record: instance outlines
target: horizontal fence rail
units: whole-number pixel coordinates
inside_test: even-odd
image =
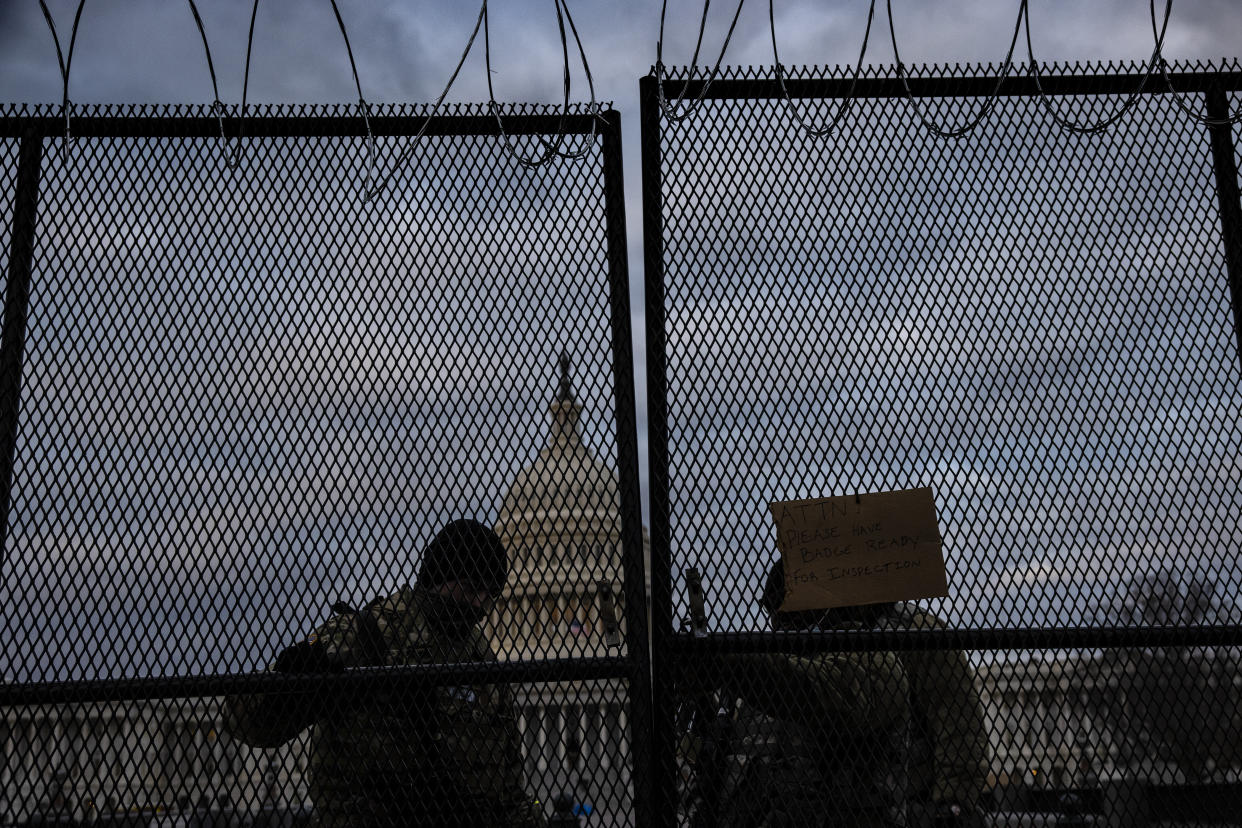
[[[1149,628],[1081,627],[1046,629],[974,629],[834,630],[783,632],[720,633],[702,637],[676,633],[669,642],[676,653],[708,652],[731,653],[785,652],[794,653],[892,651],[897,652],[955,650],[982,651],[1156,647],[1242,647],[1242,627],[1222,626]]]
[[[53,683],[37,683],[0,686],[0,706],[111,702],[191,698],[267,692],[288,694],[298,692],[349,695],[379,690],[398,693],[433,687],[496,683],[565,681],[569,676],[577,682],[629,678],[634,670],[627,659],[617,657],[588,659],[553,659],[525,662],[484,662],[412,665],[401,667],[364,667],[337,674],[294,675],[271,672],[107,681],[102,680]]]
[[[143,114],[147,108],[143,107],[135,114],[76,115],[70,118],[70,136],[84,138],[139,138],[170,137],[220,139],[222,133],[231,140],[240,134],[249,139],[289,137],[366,136],[366,121],[346,115],[254,115],[243,118],[231,116],[218,119],[208,114],[193,116],[178,114]],[[496,117],[488,115],[457,116],[445,115],[424,116],[416,115],[391,116],[373,115],[369,120],[372,133],[378,136],[402,137],[415,135],[426,126],[423,135],[431,137],[460,136],[496,136],[500,135]],[[620,121],[618,113],[609,111],[595,115],[519,115],[503,117],[504,132],[516,135],[541,136],[558,134],[587,135],[598,129],[601,133]],[[65,118],[45,115],[31,117],[0,115],[0,135],[13,138],[29,135],[44,138],[61,138],[65,132]]]
[[[1019,67],[1003,80],[990,72],[973,73],[963,72],[923,76],[914,73],[904,83],[897,77],[820,77],[801,77],[795,74],[785,78],[784,87],[765,70],[753,71],[751,78],[741,72],[710,81],[705,78],[682,78],[676,71],[665,80],[665,95],[670,98],[684,97],[692,100],[701,96],[711,100],[748,99],[757,100],[790,97],[812,99],[854,97],[861,99],[906,97],[907,91],[917,97],[1029,97],[1038,95],[1040,90],[1049,95],[1138,94],[1203,93],[1221,89],[1236,90],[1242,87],[1242,72],[1170,72],[1168,82],[1160,74],[1091,72],[1071,75],[1051,74],[1041,75],[1038,81]],[[939,67],[930,67],[922,71],[933,72]]]

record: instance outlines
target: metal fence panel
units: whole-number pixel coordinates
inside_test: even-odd
[[[646,682],[642,554],[627,308],[617,120],[507,108],[502,138],[494,114],[466,108],[435,118],[392,183],[373,203],[362,199],[368,144],[352,111],[272,109],[246,118],[241,169],[228,171],[216,120],[203,110],[98,111],[74,120],[70,152],[44,151],[3,587],[8,757],[24,769],[6,781],[7,820],[69,814],[179,813],[219,806],[252,820],[262,807],[299,821],[316,802],[305,739],[275,753],[238,749],[219,697],[254,691],[327,705],[318,729],[321,757],[336,751],[338,782],[348,776],[349,739],[371,739],[355,773],[386,760],[406,775],[401,797],[433,798],[406,754],[443,725],[418,718],[429,704],[462,727],[491,727],[521,750],[522,793],[549,810],[559,792],[617,825],[633,821],[629,681]],[[465,517],[495,528],[509,559],[511,574],[483,628],[500,665],[477,649],[436,657],[436,635],[411,620],[430,605],[400,587],[417,583],[429,542],[451,520]],[[390,655],[352,659],[360,669],[318,679],[259,673],[315,629],[330,646],[362,647],[364,619],[350,612],[391,594],[390,603],[370,606]],[[378,168],[385,169],[423,124],[424,111],[392,109],[373,113]],[[526,171],[505,154],[505,141],[528,153],[565,128],[568,145],[589,144],[587,157]],[[478,738],[477,775],[512,759]],[[10,117],[10,126],[60,127],[45,112],[40,119]],[[163,764],[146,766],[124,746],[134,741]],[[107,792],[97,780],[118,772],[132,785]],[[601,762],[617,769],[602,783],[584,770]],[[483,572],[454,570],[466,584],[485,583]],[[457,742],[438,741],[441,768]],[[121,752],[121,770],[95,759]],[[230,136],[244,126],[235,116],[223,122]]]
[[[1141,94],[1117,124],[1101,134],[1075,135],[1055,125],[1026,74],[1007,82],[989,118],[959,141],[931,136],[890,70],[868,74],[835,134],[815,139],[793,124],[790,105],[814,123],[832,119],[851,79],[809,70],[790,75],[791,104],[770,72],[725,72],[685,120],[663,118],[655,78],[645,79],[643,108],[652,452],[653,596],[657,718],[671,733],[697,702],[671,684],[674,671],[729,688],[741,702],[813,727],[829,753],[859,748],[859,766],[877,767],[882,731],[851,729],[850,715],[878,716],[880,698],[899,706],[903,690],[890,687],[830,726],[808,712],[823,699],[779,683],[747,688],[739,673],[778,677],[806,667],[828,677],[844,664],[895,687],[896,672],[858,664],[895,648],[915,696],[932,667],[917,653],[967,647],[974,694],[982,700],[990,749],[978,796],[1015,786],[1065,788],[1139,779],[1152,784],[1238,783],[1238,758],[1200,739],[1205,765],[1146,735],[1127,755],[1097,744],[1090,728],[1056,724],[1087,712],[1087,696],[1061,675],[1117,690],[1125,715],[1108,725],[1120,733],[1165,714],[1185,733],[1236,732],[1242,541],[1242,391],[1240,361],[1209,131],[1185,117],[1169,94]],[[850,616],[876,633],[809,632],[772,638],[760,597],[777,552],[771,502],[932,487],[948,567],[949,598],[920,603],[951,631],[900,635],[904,620]],[[1115,111],[1143,77],[1135,68],[1044,69],[1050,104],[1064,118],[1090,123]],[[930,120],[952,127],[969,121],[997,85],[988,68],[943,69],[909,69],[917,104]],[[1200,109],[1207,85],[1223,86],[1236,107],[1237,66],[1227,73],[1175,74]],[[700,571],[713,635],[692,637],[686,575]],[[666,96],[696,98],[705,79],[679,71],[664,83]],[[1009,737],[1003,723],[1019,713],[1040,738]],[[666,772],[674,767],[672,738],[662,743]],[[1164,647],[1155,627],[1183,631]],[[797,645],[801,656],[765,656]]]

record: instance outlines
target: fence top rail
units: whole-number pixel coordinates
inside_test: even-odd
[[[536,661],[429,664],[352,669],[341,673],[321,674],[288,674],[269,672],[231,674],[0,684],[0,707],[79,703],[95,703],[209,697],[251,693],[336,692],[354,693],[378,690],[404,690],[429,686],[605,680],[632,678],[635,668],[632,660],[624,657],[603,657],[583,659],[551,659]]]
[[[722,67],[714,81],[703,75],[710,67],[665,67],[665,92],[669,98],[746,99],[783,98],[787,92],[791,98],[883,98],[906,97],[906,85],[915,97],[985,97],[995,94],[1004,97],[1048,95],[1072,95],[1131,94],[1140,88],[1144,94],[1170,94],[1170,84],[1179,93],[1201,93],[1211,90],[1242,91],[1242,63],[1237,58],[1219,63],[1171,64],[1167,81],[1158,68],[1148,76],[1145,64],[1041,64],[1038,81],[1026,65],[1015,65],[998,89],[1003,67],[989,65],[937,66],[904,66],[905,84],[895,66],[867,66],[856,82],[850,68],[792,67],[785,70],[784,88],[772,67]],[[655,82],[654,70],[644,80]]]
[[[218,118],[211,105],[87,105],[71,107],[70,122],[71,136],[89,138],[168,137],[220,139],[222,130],[229,141],[241,134],[249,138],[342,136],[366,137],[368,125],[356,105],[292,106],[249,106],[243,119],[237,106],[226,106]],[[505,105],[492,112],[485,105],[461,105],[443,108],[432,116],[429,107],[401,106],[375,106],[369,111],[370,130],[378,137],[415,135],[426,123],[425,136],[466,136],[533,135],[609,133],[619,130],[620,119],[617,111],[604,104],[598,113],[588,113],[584,107],[574,105],[567,114],[543,105]],[[57,138],[65,135],[66,120],[58,105],[0,105],[0,138]]]
[[[966,650],[978,651],[1194,647],[1225,647],[1242,646],[1242,625],[1220,625],[1193,627],[1075,627],[1053,628],[888,630],[832,630],[789,632],[754,632],[720,633],[699,637],[684,633],[673,635],[671,646],[678,653],[729,653],[782,652]]]

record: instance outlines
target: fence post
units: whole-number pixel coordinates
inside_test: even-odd
[[[666,354],[660,106],[655,76],[649,75],[640,80],[640,118],[643,194],[644,278],[646,341],[649,481],[651,533],[651,641],[654,773],[652,808],[660,819],[652,825],[675,826],[677,802],[673,686],[669,658],[672,635],[672,610],[667,409],[667,371]]]
[[[1223,241],[1239,361],[1242,362],[1242,200],[1239,195],[1238,176],[1231,124],[1225,123],[1209,127],[1217,194],[1222,226]],[[1206,92],[1206,106],[1208,117],[1224,121],[1230,117],[1226,93],[1218,88]]]
[[[31,129],[20,140],[13,206],[8,268],[2,332],[0,336],[0,557],[6,565],[8,560],[8,539],[18,425],[20,410],[22,372],[37,219],[43,137]]]
[[[637,409],[635,396],[628,257],[625,223],[621,115],[612,109],[604,114],[608,125],[600,130],[602,138],[612,334],[614,361],[614,388],[617,416],[618,481],[620,486],[625,607],[627,630],[627,649],[633,669],[629,686],[633,803],[637,825],[653,823],[651,796],[652,750],[650,675],[647,611],[637,439]]]

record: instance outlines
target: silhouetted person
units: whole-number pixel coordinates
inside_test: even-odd
[[[315,805],[315,823],[324,826],[534,826],[542,824],[542,815],[524,791],[521,756],[512,702],[506,688],[494,686],[441,686],[418,692],[376,691],[350,698],[317,696],[312,693],[252,695],[228,699],[226,725],[237,738],[256,747],[274,747],[286,742],[315,725],[310,772],[310,793]],[[271,668],[279,673],[322,674],[356,667],[489,661],[496,658],[479,626],[508,577],[508,561],[502,543],[492,530],[473,520],[458,520],[445,527],[425,550],[416,584],[375,600],[357,613],[337,604],[337,614],[306,639],[280,652]]]

